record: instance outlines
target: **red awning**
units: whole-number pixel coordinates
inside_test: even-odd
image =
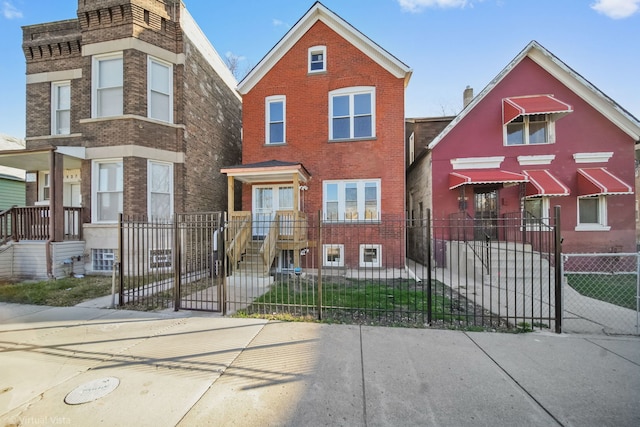
[[[527,182],[527,177],[521,174],[499,170],[476,170],[474,171],[467,171],[451,172],[449,176],[449,181],[450,189],[454,189],[462,185],[471,184],[499,184],[514,183]]]
[[[631,186],[619,178],[614,175],[605,168],[589,168],[585,169],[578,169],[578,191],[580,196],[614,195],[627,194],[633,194],[633,190]]]
[[[550,95],[534,95],[530,96],[512,97],[503,99],[503,123],[507,124],[516,118],[522,115],[543,114],[555,114],[559,116],[569,113],[573,111],[572,106],[557,99]]]
[[[526,198],[547,196],[549,197],[564,196],[570,195],[569,188],[554,176],[547,170],[532,170],[523,172],[528,176],[528,182],[526,186]]]

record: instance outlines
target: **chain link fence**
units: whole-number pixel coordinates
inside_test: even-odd
[[[562,254],[564,310],[563,315],[563,332],[578,333],[596,333],[634,335],[640,335],[640,269],[638,253],[613,253],[579,254]]]

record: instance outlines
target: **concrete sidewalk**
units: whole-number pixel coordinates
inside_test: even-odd
[[[0,303],[0,425],[147,426],[243,425],[304,426],[331,425],[356,426],[463,425],[520,426],[635,426],[640,425],[640,338],[582,335],[473,333],[456,331],[276,322],[254,319],[235,319],[190,312],[150,313],[80,307],[57,308]],[[68,405],[64,397],[80,386],[104,378],[117,378],[120,384],[113,391],[88,403]]]

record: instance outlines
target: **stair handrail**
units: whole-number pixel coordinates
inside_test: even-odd
[[[241,257],[242,253],[244,253],[251,234],[251,212],[246,213],[242,213],[235,218],[231,218],[232,227],[228,234],[233,234],[230,238],[227,246],[226,253],[229,258],[231,265],[235,266]]]
[[[269,230],[266,236],[260,249],[260,252],[263,263],[263,269],[264,274],[267,274],[272,263],[275,258],[276,252],[276,245],[279,233],[279,229],[280,217],[279,213],[276,213],[273,220],[271,221],[269,226]]]
[[[0,212],[0,246],[4,245],[14,239],[13,225],[15,221],[13,219],[13,209],[15,206]]]

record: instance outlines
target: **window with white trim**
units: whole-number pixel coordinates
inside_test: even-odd
[[[381,267],[382,255],[382,245],[376,244],[360,244],[360,259],[359,263],[360,267]]]
[[[173,164],[169,163],[153,161],[149,160],[147,169],[148,207],[148,215],[150,220],[169,220],[173,215]]]
[[[154,119],[171,123],[173,120],[173,68],[171,64],[159,60],[152,57],[148,57],[147,72],[147,81],[148,93],[147,97],[148,111],[148,117]]]
[[[62,82],[53,82],[51,86],[52,90],[51,98],[52,102],[51,119],[51,135],[63,135],[70,134],[71,85],[70,81],[64,81]]]
[[[381,186],[379,178],[372,180],[334,181],[323,181],[323,208],[325,221],[376,221],[380,219]]]
[[[123,114],[123,57],[121,53],[106,55],[94,56],[92,60],[92,117],[97,118],[104,117],[119,116]]]
[[[102,160],[93,162],[92,171],[92,222],[103,222],[108,223],[117,222],[119,218],[119,214],[123,211],[123,163],[121,159],[116,160]]]
[[[549,114],[533,114],[531,115],[520,115],[505,125],[505,144],[509,146],[520,145],[549,144],[555,142],[554,131],[554,122]]]
[[[529,230],[531,230],[539,228],[541,223],[548,225],[549,223],[549,217],[550,201],[549,197],[537,197],[533,198],[525,198],[524,200],[523,207],[526,215],[523,218],[523,225]]]
[[[344,267],[344,244],[324,244],[323,247],[323,266]]]
[[[47,171],[40,171],[39,174],[40,179],[39,180],[40,194],[39,201],[46,201],[50,200],[50,173]]]
[[[265,108],[266,116],[265,120],[266,126],[265,132],[266,138],[265,144],[284,144],[286,141],[286,97],[282,95],[278,95],[274,96],[270,96],[265,99]]]
[[[606,196],[600,195],[600,196],[578,197],[577,202],[578,206],[576,231],[607,231],[611,228],[607,224],[607,209]]]
[[[329,92],[329,132],[331,140],[347,140],[354,139],[371,138],[375,137],[375,87],[352,87],[336,90]]]
[[[311,73],[325,72],[327,70],[326,65],[326,46],[314,46],[308,49],[308,72]]]

